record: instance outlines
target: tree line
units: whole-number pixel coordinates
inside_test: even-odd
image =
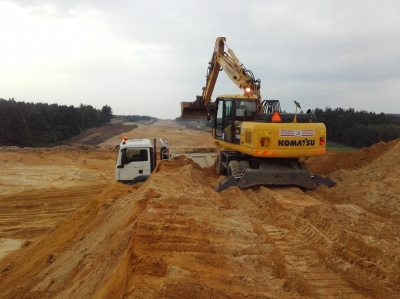
[[[95,108],[90,105],[84,105],[82,104],[78,107],[54,104],[17,102],[13,99],[6,100],[0,98],[0,146],[39,147],[44,147],[51,146],[81,133],[86,130],[109,122],[113,116],[111,107],[107,105],[103,106],[101,110]]]
[[[51,146],[81,133],[88,129],[108,123],[113,116],[111,107],[106,105],[100,110],[88,105],[82,104],[78,107],[54,104],[17,102],[12,99],[8,100],[0,99],[0,146],[41,147]],[[348,109],[327,107],[323,109],[317,108],[313,110],[319,122],[325,123],[328,141],[333,141],[357,148],[366,147],[381,141],[387,142],[395,139],[400,138],[400,115],[395,115],[363,111],[356,111],[352,108]],[[129,121],[150,120],[154,118],[149,116],[129,115],[125,116]],[[206,126],[211,126],[211,122],[204,121]],[[183,120],[178,116],[175,120]]]
[[[361,111],[356,111],[352,108],[347,109],[339,108],[332,109],[327,106],[324,110],[317,108],[313,111],[317,117],[318,121],[325,124],[327,131],[327,138],[328,140],[359,148],[364,147],[368,147],[375,143],[382,141],[386,142],[400,138],[400,115],[368,112],[363,110]]]

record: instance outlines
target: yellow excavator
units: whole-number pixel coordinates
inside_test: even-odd
[[[235,185],[244,188],[260,185],[270,186],[277,185],[292,185],[313,190],[319,185],[335,186],[334,182],[327,178],[310,174],[304,162],[300,162],[298,158],[322,155],[326,153],[326,126],[322,123],[318,123],[315,115],[309,109],[307,113],[297,112],[302,107],[295,101],[295,113],[282,113],[278,100],[261,100],[261,81],[255,78],[252,72],[246,69],[227,45],[225,37],[218,37],[215,43],[215,47],[207,70],[206,83],[201,96],[196,96],[195,102],[181,102],[181,119],[194,119],[205,118],[212,121],[212,128],[213,142],[219,149],[215,164],[216,172],[221,175],[227,175],[227,180],[218,186],[217,190],[221,191]],[[218,75],[222,69],[238,87],[243,90],[243,94],[219,95],[213,103],[211,99]]]

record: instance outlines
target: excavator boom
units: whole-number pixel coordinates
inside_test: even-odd
[[[247,97],[257,96],[259,107],[261,104],[260,80],[254,78],[253,73],[245,68],[243,65],[237,58],[233,51],[227,46],[225,37],[217,37],[213,53],[207,69],[206,80],[206,86],[203,87],[202,96],[196,96],[196,100],[193,102],[181,102],[181,119],[203,119],[208,118],[213,106],[211,99],[218,76],[220,70],[224,70],[228,76],[244,93]]]

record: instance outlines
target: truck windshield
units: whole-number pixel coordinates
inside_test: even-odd
[[[147,149],[137,149],[127,148],[126,151],[126,164],[130,163],[131,162],[143,161],[147,161],[148,159]]]

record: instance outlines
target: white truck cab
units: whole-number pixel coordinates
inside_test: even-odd
[[[154,141],[153,146],[149,139],[132,139],[128,140],[126,135],[119,146],[119,154],[116,162],[115,175],[115,180],[119,182],[130,184],[134,184],[140,182],[144,182],[150,175],[156,167],[156,138]],[[159,138],[162,145],[160,149],[160,160],[169,160],[179,156],[184,155],[200,165],[202,167],[208,167],[213,166],[217,155],[215,149],[208,149],[204,152],[200,149],[182,149],[180,150],[172,148],[167,139],[165,138]]]
[[[133,184],[139,182],[144,182],[150,175],[156,166],[155,151],[149,139],[127,139],[125,136],[119,147],[119,154],[116,162],[115,175],[115,181]]]

